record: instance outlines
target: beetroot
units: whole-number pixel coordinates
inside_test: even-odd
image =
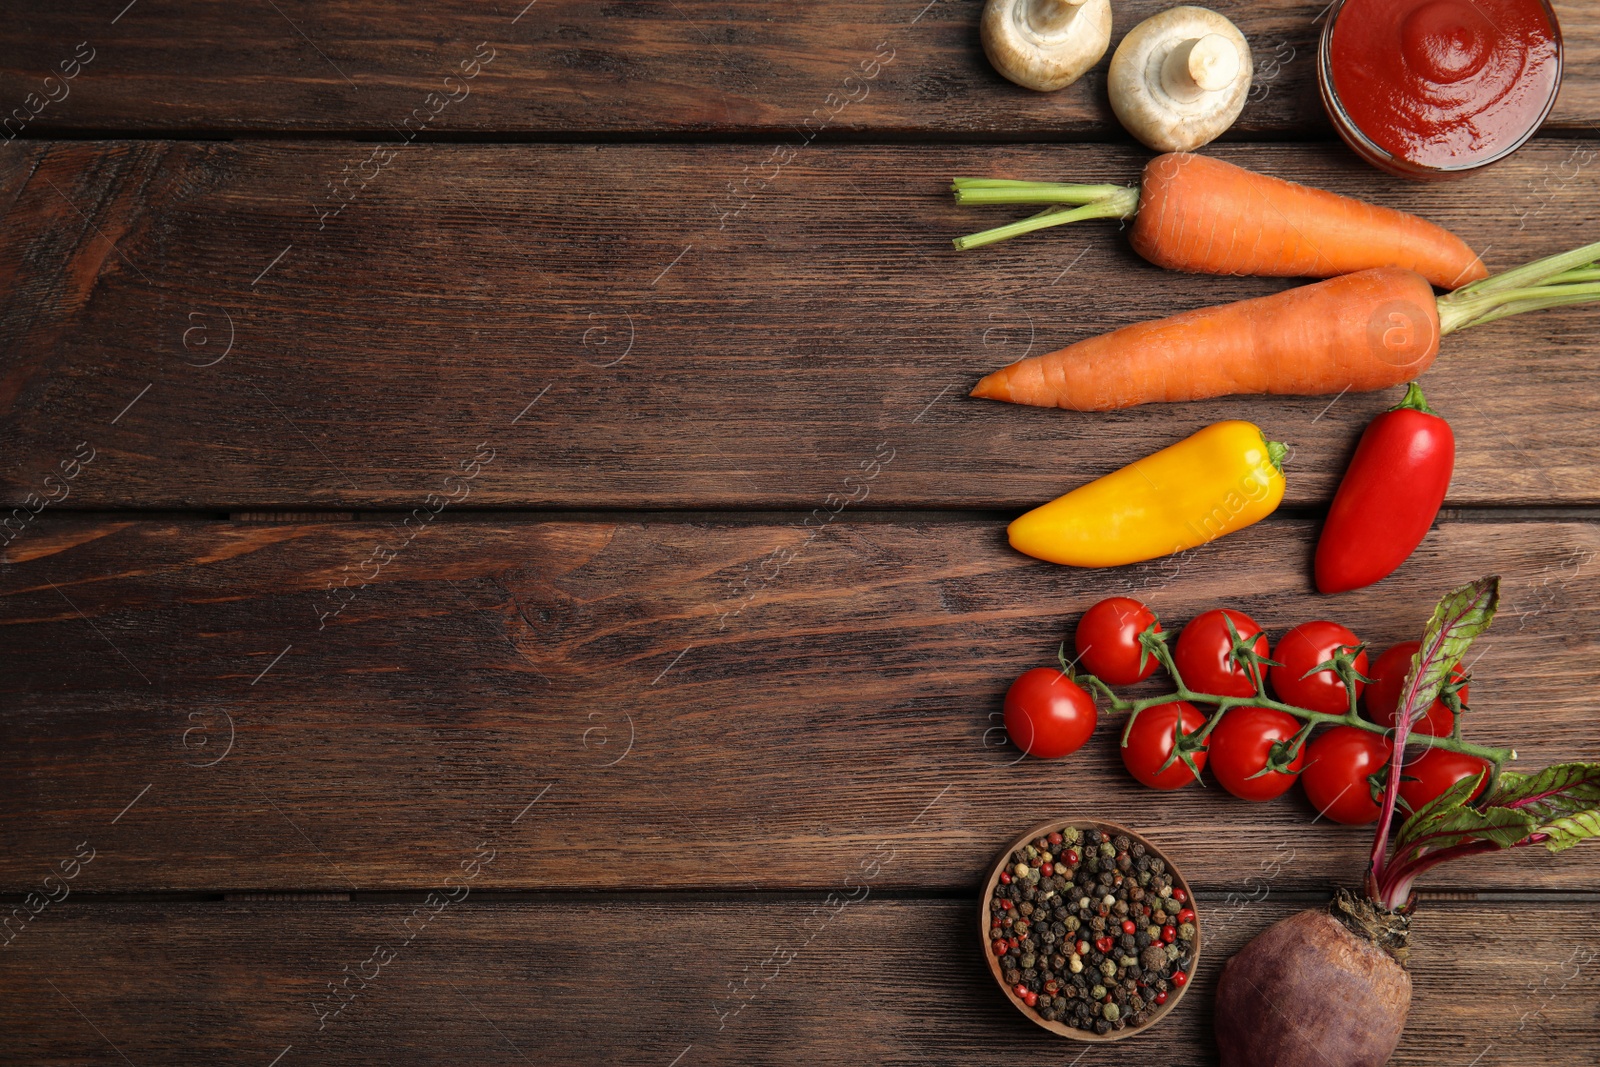
[[[1392,917],[1395,931],[1371,905],[1346,896],[1336,904],[1367,913],[1367,922],[1347,913],[1344,922],[1324,908],[1299,912],[1265,930],[1226,963],[1217,988],[1214,1025],[1223,1067],[1375,1067],[1384,1063],[1397,1045],[1407,1016],[1411,993],[1411,979],[1403,964],[1404,917]]]
[[[1224,967],[1216,994],[1214,1028],[1224,1067],[1376,1067],[1386,1061],[1399,1042],[1409,1007],[1412,982],[1405,968],[1412,888],[1418,875],[1452,858],[1538,844],[1555,853],[1600,833],[1600,764],[1566,762],[1528,776],[1503,770],[1497,760],[1480,775],[1463,778],[1404,819],[1389,847],[1411,724],[1429,708],[1474,638],[1487,629],[1498,603],[1498,578],[1488,577],[1450,593],[1436,607],[1405,681],[1391,737],[1391,757],[1382,777],[1382,804],[1362,898],[1341,889],[1329,909],[1304,911],[1273,925],[1232,957]]]

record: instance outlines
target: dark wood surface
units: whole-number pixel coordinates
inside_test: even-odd
[[[112,23],[127,1],[37,7],[15,13],[0,51],[0,88],[17,106],[86,41],[94,54],[63,99],[46,105],[24,134],[178,130],[200,134],[335,132],[387,137],[449,77],[482,41],[495,55],[469,97],[441,111],[425,132],[454,137],[777,135],[817,128],[819,137],[1009,140],[1126,138],[1109,111],[1104,85],[1105,61],[1066,91],[1042,95],[1015,86],[991,72],[976,34],[981,0],[872,0],[775,5],[756,0],[621,0],[603,5],[570,0],[392,1],[378,5],[352,0],[222,5],[197,0],[139,1]],[[1315,54],[1327,0],[1217,0],[1211,6],[1233,19],[1252,44],[1255,86],[1232,137],[1275,136],[1328,129],[1316,91]],[[1565,78],[1550,127],[1591,135],[1600,106],[1600,14],[1584,0],[1556,0],[1565,40]],[[1154,0],[1121,0],[1113,5],[1114,40],[1168,4]],[[866,59],[891,56],[866,80],[845,83]]]
[[[499,903],[470,893],[458,903],[314,903],[79,904],[72,898],[41,918],[0,961],[10,994],[0,1002],[0,1053],[8,1062],[53,1064],[169,1063],[268,1062],[288,1048],[282,1062],[481,1064],[586,1063],[773,1064],[807,1063],[1008,1064],[1017,1062],[1198,1065],[1210,1063],[1210,1006],[1220,961],[1267,924],[1320,901],[1268,892],[1261,900],[1202,900],[1198,907],[1216,958],[1202,958],[1196,988],[1158,1030],[1090,1051],[1025,1022],[994,987],[979,955],[968,901],[866,899],[852,905],[816,900]],[[1576,1063],[1593,1043],[1600,993],[1593,942],[1570,939],[1530,959],[1528,929],[1580,930],[1593,921],[1592,904],[1424,902],[1414,923],[1413,1005],[1394,1065]],[[506,844],[493,865],[513,859],[517,846]]]
[[[410,147],[335,217],[323,183],[375,149],[353,144],[115,142],[16,146],[0,163],[0,198],[8,204],[0,276],[8,294],[0,327],[15,354],[0,375],[2,499],[15,506],[83,440],[101,453],[63,507],[413,507],[483,441],[499,452],[475,482],[465,506],[817,508],[882,447],[895,457],[867,490],[873,506],[1027,508],[1223,418],[1246,417],[1293,446],[1288,502],[1321,507],[1365,423],[1399,397],[1389,393],[1166,405],[1095,415],[969,400],[964,393],[988,370],[1122,324],[1285,287],[1285,280],[1174,275],[1141,261],[1112,224],[1094,224],[958,254],[947,238],[1021,212],[956,208],[945,189],[953,173],[1137,180],[1143,155],[1106,146],[942,148],[829,146],[796,157],[765,194],[723,225],[720,184],[766,155],[760,146],[518,145]],[[1590,384],[1600,348],[1588,310],[1565,308],[1452,335],[1425,385],[1461,438],[1453,504],[1586,504],[1600,501],[1600,444],[1591,432],[1599,403]],[[1251,166],[1408,208],[1456,228],[1500,269],[1564,249],[1600,223],[1600,170],[1544,186],[1583,146],[1553,139],[1536,143],[1497,169],[1454,184],[1424,187],[1383,178],[1335,146],[1224,146],[1217,154]]]
[[[1054,764],[1019,759],[997,730],[1004,686],[1022,669],[1048,663],[1081,609],[1111,592],[1143,597],[1172,623],[1226,603],[1272,629],[1334,616],[1380,647],[1416,634],[1440,592],[1487,572],[1505,578],[1503,614],[1475,654],[1471,736],[1517,747],[1524,766],[1598,758],[1600,477],[1593,312],[1555,311],[1453,336],[1424,385],[1460,441],[1448,509],[1413,560],[1383,585],[1330,600],[1312,594],[1307,569],[1319,519],[1356,437],[1394,395],[1223,401],[1085,417],[967,400],[985,370],[1124,323],[1289,284],[1166,274],[1136,258],[1115,226],[1097,223],[958,255],[947,239],[1020,212],[956,208],[944,188],[954,174],[1134,182],[1145,157],[1109,118],[1101,69],[1062,94],[1033,95],[994,76],[976,44],[977,0],[838,3],[202,3],[112,0],[102,5],[0,5],[0,109],[16,107],[0,156],[0,534],[0,936],[0,1062],[25,1064],[820,1063],[1211,1063],[1210,992],[1224,958],[1271,922],[1361,879],[1368,833],[1319,821],[1300,796],[1249,806],[1214,787],[1154,795],[1121,770],[1109,717],[1081,753]],[[1156,1033],[1084,1055],[1023,1021],[991,987],[968,931],[979,879],[1005,841],[1044,817],[1124,821],[1162,843],[1198,889],[1208,948],[1193,993]],[[1485,858],[1433,873],[1416,922],[1415,1001],[1396,1064],[1593,1064],[1600,1056],[1600,848]],[[1316,100],[1312,54],[1322,3],[1219,1],[1253,41],[1258,89],[1217,156],[1427,216],[1460,232],[1497,270],[1599,235],[1600,15],[1565,1],[1566,83],[1546,131],[1502,166],[1447,186],[1380,177],[1334,142]],[[1011,553],[1001,531],[1012,514],[1224,417],[1248,417],[1293,446],[1286,513],[1185,558],[1096,573],[1054,568]],[[397,954],[346,1012],[328,994],[379,947]],[[872,856],[890,854],[863,898],[832,914]],[[42,905],[46,875],[77,862],[68,898]],[[1118,34],[1165,4],[1115,3]]]
[[[0,588],[13,745],[0,750],[0,780],[17,782],[13,853],[0,855],[0,888],[27,890],[39,860],[84,826],[106,822],[149,785],[123,826],[124,847],[96,873],[106,891],[242,888],[399,889],[425,880],[486,825],[509,820],[530,803],[520,856],[485,873],[484,884],[504,888],[713,888],[733,870],[746,888],[827,887],[847,873],[863,846],[885,838],[903,852],[886,885],[951,890],[975,884],[998,845],[1056,812],[1104,818],[1144,831],[1185,861],[1193,884],[1218,891],[1241,883],[1281,843],[1301,857],[1279,880],[1309,889],[1360,868],[1370,832],[1321,822],[1299,794],[1268,805],[1244,804],[1213,787],[1155,796],[1130,780],[1116,755],[1117,719],[1103,718],[1096,740],[1068,762],[1020,761],[997,727],[1003,689],[1023,669],[1048,663],[1079,612],[1110,592],[1139,594],[1175,626],[1219,602],[1247,611],[1274,634],[1334,606],[1310,596],[1305,562],[1316,530],[1310,522],[1267,521],[1189,559],[1106,572],[1061,571],[1008,550],[994,522],[841,522],[813,534],[796,524],[436,522],[367,585],[342,580],[397,532],[385,524],[79,523],[15,543]],[[1338,601],[1336,614],[1379,649],[1420,634],[1435,592],[1489,572],[1503,575],[1506,604],[1475,665],[1470,736],[1516,748],[1527,766],[1600,756],[1600,621],[1582,609],[1599,591],[1600,530],[1589,524],[1450,522],[1434,533],[1400,576]],[[1587,890],[1600,874],[1600,848],[1555,858],[1537,850],[1461,863],[1428,880],[1435,886]],[[594,843],[637,834],[650,857],[644,864],[595,862]]]

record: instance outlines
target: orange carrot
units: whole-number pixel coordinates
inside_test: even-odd
[[[1306,394],[1375,390],[1411,380],[1431,366],[1443,335],[1523,311],[1600,300],[1599,243],[1522,266],[1436,298],[1425,276],[1400,268],[1374,268],[1258,298],[1133,325],[1010,365],[983,378],[970,395],[1016,403],[1081,410],[1113,410],[1151,402],[1171,402],[1247,393]]]
[[[1105,217],[1134,218],[1131,239],[1134,249],[1155,265],[1188,272],[1299,277],[1330,277],[1383,266],[1415,270],[1439,288],[1451,289],[1487,277],[1486,268],[1471,248],[1449,231],[1414,216],[1254,172],[1212,158],[1186,153],[1170,153],[1150,160],[1138,188],[957,178],[954,186],[959,202],[968,204],[1047,203],[1057,205],[1032,218],[957,240],[957,248],[971,248],[1040,228],[1087,218]]]
[[[1461,239],[1441,227],[1408,214],[1254,172],[1211,158],[1189,154],[1170,154],[1153,159],[1144,170],[1138,214],[1130,237],[1136,252],[1159,266],[1187,272],[1327,278],[1379,266],[1402,267],[1424,275],[1434,285],[1447,290],[1485,278],[1488,273],[1480,258]]]

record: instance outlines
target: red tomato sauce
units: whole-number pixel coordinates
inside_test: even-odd
[[[1345,0],[1332,31],[1329,56],[1335,90],[1347,115],[1367,138],[1395,157],[1425,167],[1455,169],[1487,160],[1516,146],[1542,119],[1551,104],[1560,75],[1558,30],[1540,0]]]

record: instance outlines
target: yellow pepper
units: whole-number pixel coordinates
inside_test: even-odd
[[[1056,563],[1082,567],[1108,567],[1134,563],[1190,549],[1257,522],[1277,509],[1286,488],[1281,466],[1287,447],[1266,440],[1260,428],[1248,421],[1229,420],[1206,427],[1186,439],[1064,495],[1019,517],[1007,528],[1011,546],[1026,554]]]

